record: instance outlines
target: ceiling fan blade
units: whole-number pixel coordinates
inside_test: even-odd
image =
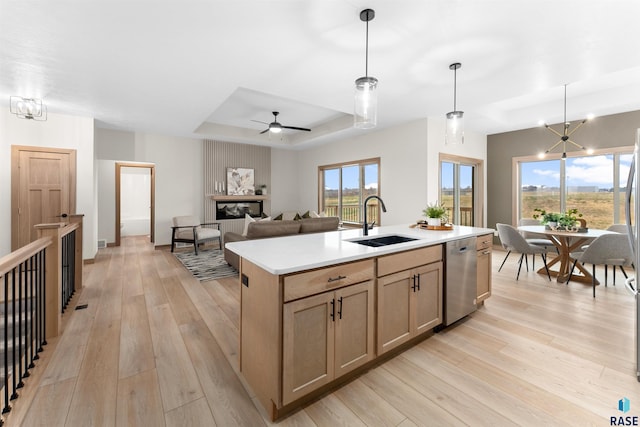
[[[283,128],[288,129],[304,131],[311,131],[311,129],[298,127],[286,126],[282,126]]]
[[[250,121],[257,122],[262,124],[266,124],[268,125],[269,123],[257,120],[255,120],[251,119]]]
[[[260,132],[260,134],[263,134],[269,131],[268,127],[267,129],[263,130],[265,131]]]

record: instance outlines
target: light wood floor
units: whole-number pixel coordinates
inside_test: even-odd
[[[634,345],[634,300],[625,290],[620,275],[617,286],[598,286],[596,300],[591,297],[591,287],[579,284],[560,285],[532,272],[524,272],[516,283],[516,256],[512,256],[500,274],[496,271],[505,253],[494,252],[493,296],[465,322],[436,335],[277,423],[283,426],[399,426],[488,425],[492,426],[609,425],[609,417],[624,415],[616,410],[619,398],[628,397],[632,410],[625,415],[640,415],[640,385],[635,378]],[[155,250],[141,238],[124,238],[122,247],[101,249],[94,264],[85,266],[85,288],[73,303],[88,303],[88,309],[70,312],[63,335],[51,341],[6,420],[8,426],[196,426],[269,425],[238,377],[239,288],[234,278],[199,283],[165,250]]]

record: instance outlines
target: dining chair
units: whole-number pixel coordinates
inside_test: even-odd
[[[594,240],[583,251],[571,252],[570,257],[574,259],[567,283],[571,280],[575,266],[579,262],[583,264],[592,264],[592,277],[593,297],[595,298],[596,279],[595,275],[596,265],[610,265],[619,267],[626,279],[627,275],[623,267],[633,265],[633,254],[627,234],[614,233],[601,235]],[[615,271],[614,273],[614,285],[615,283]],[[605,280],[605,286],[607,286],[606,279]]]
[[[616,233],[627,234],[628,232],[628,228],[626,224],[612,224],[605,230],[612,231]],[[608,265],[605,264],[604,267],[605,281],[605,285],[607,285],[608,279]],[[616,267],[617,266],[613,265],[613,283],[615,287],[615,277]],[[585,245],[581,247],[581,251],[585,251],[589,245]]]
[[[550,273],[546,261],[546,256],[547,250],[543,247],[530,244],[520,233],[516,228],[508,224],[503,224],[499,223],[496,224],[500,240],[502,245],[508,252],[503,261],[498,271],[500,271],[511,252],[520,253],[519,265],[516,280],[518,280],[522,265],[523,258],[527,255],[532,254],[530,255],[540,254],[544,264],[549,280],[551,282]]]
[[[544,247],[548,251],[553,250],[557,252],[557,248],[550,239],[545,238],[541,238],[539,234],[535,233],[527,232],[521,232],[521,233],[528,243],[532,245]],[[520,226],[541,225],[540,221],[536,219],[530,218],[522,218],[518,221]],[[535,271],[535,255],[532,255],[532,267]],[[528,269],[528,261],[525,256],[525,261],[527,264]]]

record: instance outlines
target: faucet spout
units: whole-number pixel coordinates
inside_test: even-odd
[[[367,204],[370,199],[375,199],[379,200],[383,212],[386,212],[386,208],[384,203],[383,201],[379,196],[375,195],[372,195],[367,197],[364,201],[363,206],[364,215],[363,228],[363,235],[367,236],[369,227],[367,220]]]

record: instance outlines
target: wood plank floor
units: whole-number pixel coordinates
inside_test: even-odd
[[[283,426],[411,426],[476,425],[499,426],[610,425],[609,417],[640,414],[640,386],[635,377],[634,333],[635,300],[625,291],[621,274],[616,286],[598,286],[596,299],[592,299],[590,286],[579,284],[559,285],[534,272],[523,272],[516,282],[516,255],[497,273],[504,252],[493,252],[493,294],[486,304],[462,323],[441,332],[277,423]],[[250,426],[271,425],[238,375],[239,286],[234,278],[200,283],[189,274],[168,250],[156,250],[142,238],[124,238],[122,247],[101,249],[94,264],[85,266],[85,288],[73,302],[89,304],[86,310],[69,311],[64,333],[49,343],[5,423],[9,426]],[[616,407],[622,396],[631,400],[631,411],[623,415]]]

